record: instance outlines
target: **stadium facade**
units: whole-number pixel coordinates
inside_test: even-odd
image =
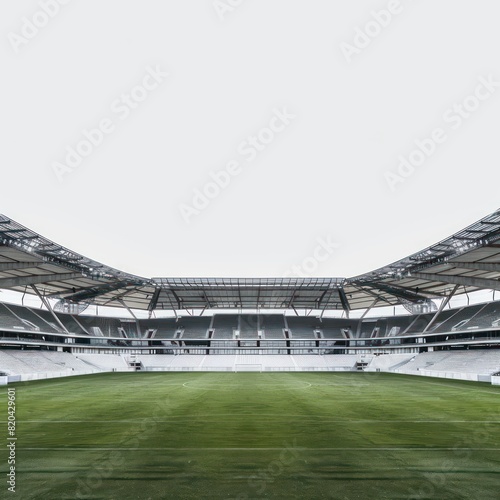
[[[500,302],[495,301],[495,292],[500,289],[500,209],[433,246],[372,272],[349,278],[144,278],[120,271],[83,256],[49,240],[5,216],[0,215],[0,288],[37,296],[44,307],[35,308],[0,301],[0,366],[4,381],[116,370],[223,370],[382,370],[496,382],[500,364]],[[453,309],[449,304],[453,297],[482,290],[492,291],[492,301]],[[89,306],[110,306],[122,309],[122,318],[85,314]],[[403,306],[409,314],[373,317],[366,315],[385,306]],[[342,317],[329,317],[331,311],[341,311]],[[171,317],[157,317],[160,311],[171,313]],[[353,310],[363,312],[353,318]]]

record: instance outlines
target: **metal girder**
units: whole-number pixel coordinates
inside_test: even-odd
[[[294,301],[296,297],[295,291],[292,291],[291,297],[288,303],[288,308],[292,307],[295,312],[297,313],[293,304]]]
[[[394,296],[399,299],[402,298],[412,302],[416,302],[428,300],[430,298],[419,293],[412,289],[399,286],[391,284],[382,283],[378,282],[379,283],[365,283],[364,285],[383,291],[389,294]]]
[[[47,298],[55,298],[53,297],[59,298],[63,297],[65,299],[69,300],[73,300],[71,297],[76,294],[79,293],[86,291],[95,289],[96,285],[91,286],[75,288],[73,286],[72,290],[60,291],[54,292],[46,295]]]
[[[319,310],[319,306],[323,301],[323,300],[327,293],[330,293],[331,295],[331,291],[329,290],[325,290],[317,300],[317,305]]]
[[[10,288],[20,286],[39,284],[57,281],[62,281],[82,277],[82,273],[65,273],[61,274],[57,274],[41,275],[20,277],[4,278],[0,278],[0,288]]]
[[[392,306],[391,302],[386,298],[381,296],[374,292],[369,289],[367,289],[363,288],[363,286],[356,284],[349,284],[349,286],[351,286],[357,290],[358,292],[362,292],[367,294],[374,298],[375,298],[379,301],[383,301]]]
[[[347,315],[350,310],[350,305],[347,297],[343,288],[337,288],[338,292],[343,309],[345,310]]]
[[[123,301],[123,298],[137,291],[137,288],[131,288],[115,296],[114,296],[110,299],[105,301],[102,305],[108,305],[108,304],[113,302],[114,301]]]
[[[500,263],[491,263],[469,262],[471,263],[465,262],[461,262],[456,261],[452,262],[449,262],[449,265],[465,269],[478,270],[488,271],[495,272],[500,272]]]
[[[32,284],[31,287],[35,292],[42,302],[47,308],[55,320],[65,332],[69,334],[69,332],[66,327],[55,313],[52,308],[49,301],[41,294],[34,284]]]
[[[121,303],[124,308],[129,312],[132,317],[136,322],[137,325],[137,318],[132,309],[128,307],[123,299],[124,298],[117,298],[116,300],[120,303]],[[137,331],[140,332],[140,330]]]
[[[464,241],[477,241],[478,237],[459,236],[454,236],[454,239]],[[482,232],[480,233],[484,234],[484,232]],[[469,231],[467,232],[472,232],[470,231]]]
[[[1,235],[2,234],[11,233],[18,233],[27,232],[28,230],[24,228],[22,229],[10,229],[0,230]]]
[[[33,236],[27,236],[15,237],[15,238],[7,236],[4,237],[4,240],[7,240],[13,243],[13,245],[10,245],[14,248],[17,248],[18,245],[15,244],[28,240],[36,239],[39,237],[35,235],[31,235]],[[0,231],[0,235],[1,233],[3,236],[3,234],[8,231]]]
[[[243,307],[243,302],[241,294],[241,289],[242,288],[238,287],[238,294],[240,307]]]
[[[488,232],[484,230],[472,229],[467,229],[466,231],[467,233],[471,233],[484,234]],[[498,223],[494,223],[492,224],[498,225]]]
[[[148,309],[149,311],[153,311],[156,308],[158,301],[162,288],[160,287],[156,287],[149,304],[148,305]]]
[[[481,289],[485,289],[500,290],[500,281],[493,279],[489,279],[473,277],[444,275],[436,274],[422,273],[416,272],[411,275],[421,279],[427,280],[473,287]]]
[[[63,292],[58,295],[64,296],[65,300],[70,300],[76,302],[82,301],[86,301],[107,293],[115,291],[130,286],[138,286],[138,285],[129,281],[118,281],[120,282],[107,283],[84,288],[77,290],[69,295],[65,295],[67,292]]]
[[[371,303],[371,304],[363,313],[361,317],[359,319],[360,322],[379,301],[381,299],[377,298]]]
[[[181,309],[182,309],[182,301],[176,293],[171,289],[167,290],[173,295],[177,303],[178,308]]]
[[[161,290],[160,294],[162,291],[164,295],[170,304],[171,308],[175,313],[176,309],[174,302],[172,301],[171,292],[170,288],[164,287],[166,286],[161,285]],[[166,303],[162,301],[162,304]]]
[[[205,305],[204,310],[207,307],[211,308],[212,306],[212,305],[205,291],[203,291],[203,297],[206,303],[206,307]]]
[[[315,300],[316,308],[323,311],[332,303],[336,305],[340,303],[343,309],[346,310],[346,307],[350,308],[350,307],[344,293],[345,300],[344,304],[340,295],[340,288],[337,286],[330,286]]]
[[[42,262],[3,262],[1,263],[0,264],[0,271],[7,271],[38,267],[44,263]]]
[[[451,299],[457,291],[459,289],[460,285],[456,285],[454,288],[446,298],[442,302],[439,308],[436,312],[431,320],[427,325],[423,331],[422,333],[426,333],[435,322],[448,303],[449,303]]]

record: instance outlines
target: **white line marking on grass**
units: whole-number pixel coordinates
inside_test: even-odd
[[[458,391],[462,391],[463,389],[470,390],[474,392],[479,392],[488,394],[493,395],[500,395],[500,392],[494,391],[496,390],[489,391],[467,386],[457,386],[450,384],[434,382],[431,380],[424,380],[431,377],[425,377],[421,376],[418,380],[430,385],[434,385],[448,388],[449,389],[453,389]],[[356,387],[365,388],[373,385],[370,383],[312,383],[313,386],[327,386],[338,387],[351,388]],[[447,379],[451,381],[449,382],[456,381],[462,382],[460,380]],[[353,397],[360,397],[357,394]],[[406,382],[398,382],[398,384],[404,383]]]
[[[277,391],[292,389],[309,389],[312,385],[311,383],[302,381],[295,381],[294,383],[268,384],[210,384],[210,383],[197,386],[195,381],[189,381],[182,384],[185,388],[204,390],[217,390],[229,388],[230,389],[253,389]],[[305,385],[297,386],[296,383]],[[272,387],[278,387],[276,389]]]
[[[500,424],[500,420],[420,420],[416,419],[400,420],[374,419],[339,419],[329,416],[303,415],[281,415],[241,414],[234,414],[232,415],[220,414],[214,415],[202,415],[196,416],[192,415],[178,416],[174,416],[167,419],[154,421],[166,423],[175,418],[182,419],[203,419],[224,417],[237,419],[243,417],[255,417],[266,418],[271,417],[269,421],[280,417],[284,419],[295,418],[306,418],[310,419],[319,418],[335,421],[337,423],[407,423],[431,423],[438,424],[461,423],[469,423],[473,424],[484,423],[496,423]],[[143,422],[143,418],[135,419],[111,420],[55,420],[51,419],[35,420],[22,420],[23,423],[116,423],[130,423]],[[8,422],[1,422],[5,424]]]
[[[445,387],[449,389],[453,389],[458,391],[462,391],[464,389],[472,391],[476,393],[481,392],[481,393],[485,393],[491,395],[499,396],[500,392],[493,391],[489,391],[478,389],[473,388],[475,387],[462,386],[458,387],[450,384],[451,385],[430,381],[424,379],[427,377],[421,377],[420,381],[421,380],[426,383],[430,385],[433,385]]]
[[[314,386],[325,386],[340,387],[347,388],[360,387],[365,388],[363,387],[373,386],[373,384],[371,383],[364,383],[354,382],[352,383],[310,383]]]
[[[126,448],[114,447],[20,447],[19,449],[25,451],[136,451],[231,451],[278,451],[283,450],[283,447],[270,447],[262,448],[250,447],[220,448],[216,447],[192,448],[186,448],[166,447],[162,448],[156,447],[143,447],[139,448],[135,447]],[[500,451],[500,448],[472,447],[375,447],[368,448],[366,447],[326,447],[322,448],[318,447],[301,447],[300,451],[454,451],[458,450],[479,451]]]

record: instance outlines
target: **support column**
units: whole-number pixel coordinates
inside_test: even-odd
[[[139,339],[140,338],[142,337],[142,333],[140,327],[139,322],[137,318],[134,314],[132,310],[127,306],[123,300],[124,299],[118,299],[118,303],[119,301],[127,310],[131,315],[135,321],[136,327],[136,331]]]
[[[425,328],[422,333],[426,333],[429,329],[435,322],[440,314],[448,304],[458,289],[459,289],[460,285],[456,285],[455,287],[442,303],[439,308],[438,310],[431,320]]]
[[[64,332],[69,334],[70,333],[54,312],[48,300],[45,299],[38,290],[35,285],[31,285],[31,287],[35,292],[42,302],[46,307],[49,311],[55,320],[63,330]]]

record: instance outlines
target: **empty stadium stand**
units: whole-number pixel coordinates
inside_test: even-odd
[[[345,330],[352,332],[352,326],[357,323],[357,321],[343,320],[341,319],[323,318],[321,323],[319,327],[322,333],[322,338],[327,339],[346,339]]]
[[[143,332],[151,330],[153,334],[152,337],[159,339],[174,339],[177,332],[179,328],[179,324],[176,318],[163,318],[161,319],[156,319],[140,320],[139,322],[141,326]]]
[[[285,326],[283,315],[272,314],[268,315],[261,315],[261,326],[264,333],[264,339],[270,339],[282,340],[285,338],[283,330],[284,330]]]
[[[318,320],[314,317],[301,317],[288,316],[286,319],[290,332],[291,338],[302,339],[317,339],[315,331],[320,325]]]
[[[492,375],[500,369],[500,350],[496,349],[471,349],[460,351],[448,351],[426,352],[412,358],[402,366],[397,369],[398,373],[417,374],[422,371],[429,372],[434,372],[437,377],[439,373],[460,374],[469,374]]]
[[[210,328],[211,318],[209,317],[190,317],[188,318],[181,318],[178,322],[178,327],[182,332],[181,339],[202,339],[207,338],[208,332],[209,326]]]
[[[469,321],[465,326],[465,329],[487,329],[497,327],[499,327],[500,317],[500,303],[494,302],[485,305],[483,309],[481,309],[479,313],[472,317]]]
[[[6,304],[0,303],[0,327],[5,329],[12,330],[37,330],[36,325],[28,323],[28,320],[22,320],[12,312],[11,306]]]
[[[274,314],[224,314],[143,319],[137,320],[56,313],[57,320],[51,311],[0,303],[0,371],[23,380],[106,371],[164,370],[169,371],[195,370],[248,371],[325,371],[346,370],[389,371],[408,374],[490,381],[492,374],[500,371],[500,301],[432,313],[389,317],[356,319]]]
[[[258,339],[258,332],[260,329],[260,319],[258,315],[241,314],[243,315],[239,315],[239,333],[241,338],[250,339]]]
[[[11,376],[19,376],[21,380],[34,380],[34,379],[55,377],[87,374],[100,372],[99,368],[90,366],[69,353],[49,351],[40,351],[16,350],[12,349],[10,350],[0,350],[0,370]]]
[[[476,305],[453,310],[449,317],[445,321],[440,317],[438,317],[439,324],[433,331],[437,333],[457,331],[455,329],[463,330],[467,329],[468,323],[474,317],[484,308],[484,303],[479,305]]]
[[[231,314],[223,315],[225,314],[219,314],[214,317],[214,325],[213,323],[214,333],[213,338],[218,340],[221,339],[234,339],[234,332],[238,330],[239,316]]]

